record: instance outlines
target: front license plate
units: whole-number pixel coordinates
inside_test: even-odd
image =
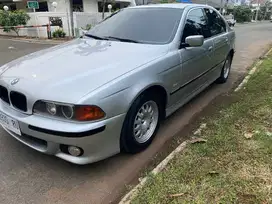
[[[21,133],[18,121],[8,116],[0,111],[0,124],[5,127],[9,130],[19,135],[21,135]]]

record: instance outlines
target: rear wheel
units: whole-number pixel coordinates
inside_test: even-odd
[[[149,92],[145,94],[140,95],[134,102],[128,112],[123,125],[121,136],[121,149],[126,152],[132,153],[136,153],[141,151],[148,147],[151,143],[157,132],[160,125],[161,117],[162,117],[163,105],[160,98],[155,94]]]
[[[229,54],[227,58],[224,63],[224,65],[221,71],[220,77],[218,78],[216,82],[219,83],[225,83],[227,80],[229,76],[230,71],[232,62],[232,56]]]

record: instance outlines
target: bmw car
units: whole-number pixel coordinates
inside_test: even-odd
[[[81,37],[60,45],[33,53],[13,61],[0,67],[0,122],[6,132],[27,146],[40,152],[52,155],[75,164],[86,164],[101,160],[121,152],[136,153],[145,150],[152,142],[162,121],[211,84],[215,83],[225,83],[228,79],[235,50],[235,33],[217,10],[206,5],[190,4],[158,4],[132,7],[120,10],[95,26]]]

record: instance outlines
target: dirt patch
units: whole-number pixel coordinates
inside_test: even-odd
[[[256,204],[257,200],[257,196],[256,195],[248,194],[239,193],[238,196],[237,203],[242,204]]]

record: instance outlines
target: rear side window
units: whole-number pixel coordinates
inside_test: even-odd
[[[207,19],[203,12],[203,9],[199,8],[197,9],[196,9],[189,11],[186,21],[186,23],[184,27],[182,39],[182,42],[185,42],[185,38],[189,36],[196,35],[203,35],[205,39],[211,36],[210,31],[208,27],[208,24]]]
[[[217,13],[217,12],[211,9],[204,8],[205,14],[208,20],[208,26],[210,30],[211,34],[211,36],[213,36],[226,32],[226,25],[224,21]]]

